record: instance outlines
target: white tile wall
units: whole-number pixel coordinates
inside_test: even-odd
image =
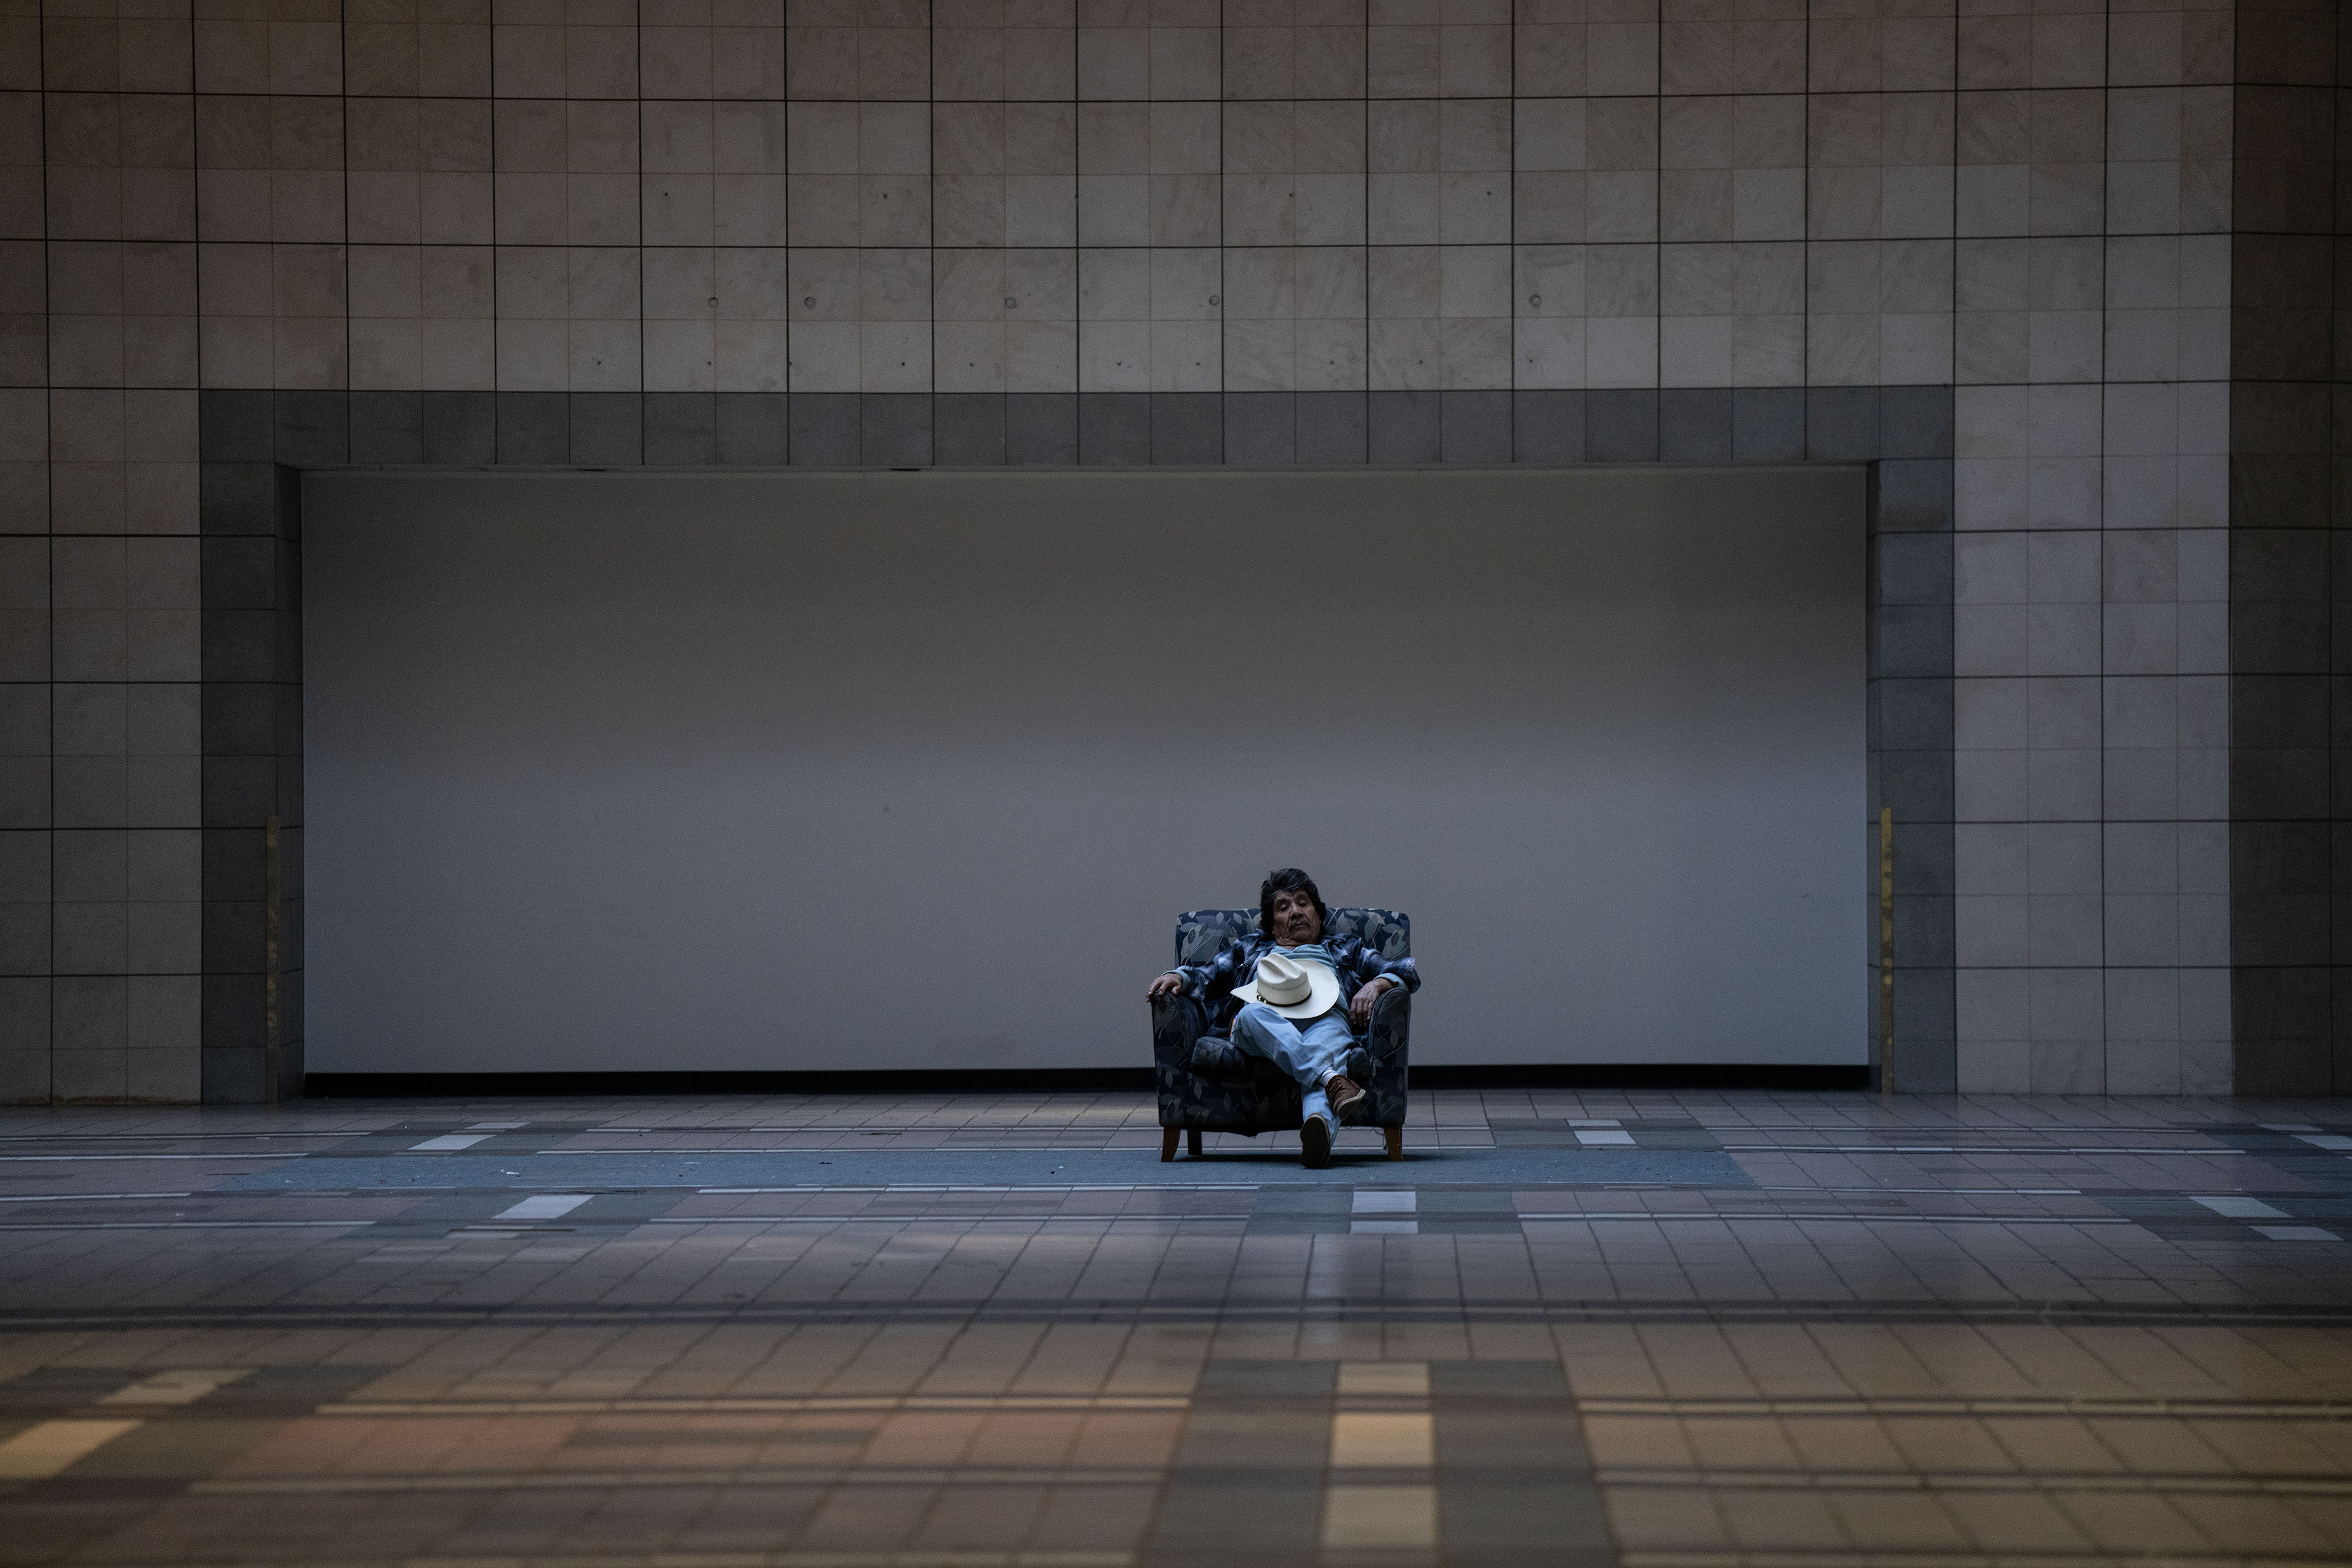
[[[96,1093],[184,1090],[195,1015],[184,894],[194,738],[168,695],[194,677],[195,585],[167,544],[194,528],[194,386],[372,390],[983,392],[1846,386],[1957,382],[1959,1065],[1964,1088],[2160,1092],[2215,1088],[2228,1075],[2224,803],[2231,16],[2227,6],[1765,0],[121,0],[0,4],[0,503],[11,528],[52,533],[59,687],[105,688],[72,708],[73,778],[121,806],[100,830],[123,870],[55,940],[101,956],[90,985],[59,989],[58,1040],[113,1055],[71,1072]]]
[[[1960,1083],[1978,1092],[2205,1092],[2229,1083],[2225,741],[2228,102],[2227,10],[2188,10],[1961,18],[1952,364],[1958,392],[1956,638]]]

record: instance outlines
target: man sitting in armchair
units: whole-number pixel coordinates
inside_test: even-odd
[[[1277,1065],[1302,1087],[1302,1162],[1312,1168],[1327,1165],[1335,1121],[1364,1098],[1364,1090],[1338,1071],[1357,1035],[1368,1030],[1377,998],[1395,985],[1415,992],[1420,983],[1412,958],[1386,961],[1354,936],[1325,936],[1328,910],[1313,880],[1297,867],[1271,873],[1260,887],[1261,930],[1226,942],[1210,965],[1182,967],[1161,975],[1147,988],[1148,998],[1181,992],[1201,1001],[1210,1015],[1212,1031],[1229,1024],[1234,1044]]]

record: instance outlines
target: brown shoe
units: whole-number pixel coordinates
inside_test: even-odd
[[[1311,1115],[1305,1118],[1301,1131],[1301,1162],[1304,1166],[1319,1169],[1328,1166],[1331,1146],[1331,1127],[1321,1115]]]
[[[1366,1091],[1343,1075],[1336,1074],[1327,1082],[1326,1089],[1329,1103],[1335,1114],[1342,1116],[1364,1100]]]

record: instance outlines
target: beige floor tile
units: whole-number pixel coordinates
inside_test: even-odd
[[[2094,1418],[2084,1422],[2089,1431],[2101,1443],[2116,1454],[2126,1468],[2137,1472],[2159,1474],[2225,1473],[2231,1467],[2221,1453],[2200,1437],[2195,1426],[2177,1420],[2155,1418]]]
[[[988,1416],[978,1425],[970,1448],[970,1461],[987,1465],[1047,1469],[1073,1462],[1073,1452],[1088,1424],[1082,1410],[1043,1412],[1000,1412]],[[1090,1452],[1088,1463],[1107,1462]]]
[[[1434,1416],[1423,1412],[1340,1410],[1331,1417],[1329,1461],[1334,1468],[1367,1467],[1427,1469],[1434,1461]]]
[[[1743,1550],[1764,1552],[1840,1551],[1849,1540],[1845,1524],[1823,1493],[1796,1490],[1721,1488],[1710,1490],[1709,1499],[1733,1541]]]
[[[1435,1487],[1417,1484],[1359,1485],[1334,1485],[1328,1491],[1319,1535],[1326,1552],[1425,1552],[1437,1544],[1438,1502]]]
[[[2314,1419],[2284,1421],[2277,1424],[2326,1455],[2326,1466],[2344,1474],[2352,1475],[2352,1421]],[[2203,1438],[2214,1424],[2192,1423],[2192,1427]]]
[[[1466,1360],[1472,1357],[1472,1343],[1465,1324],[1459,1323],[1405,1322],[1387,1324],[1381,1338],[1381,1357],[1392,1360]]]
[[[1731,1349],[1760,1394],[1774,1397],[1819,1397],[1841,1396],[1852,1392],[1845,1379],[1805,1327],[1799,1324],[1740,1324],[1728,1326],[1723,1332]]]
[[[944,1489],[924,1486],[876,1486],[842,1488],[830,1494],[793,1543],[803,1551],[873,1552],[900,1549],[919,1531]]]
[[[1906,1468],[1915,1471],[2014,1472],[2014,1457],[1977,1420],[1965,1417],[1929,1417],[1904,1416],[1883,1418],[1883,1428]]]
[[[1724,1332],[1711,1325],[1645,1325],[1639,1330],[1639,1338],[1669,1396],[1677,1398],[1754,1397],[1759,1391]]]
[[[1966,1531],[1934,1494],[1892,1490],[1825,1490],[1825,1495],[1856,1548],[1874,1552],[1964,1551],[1969,1544]]]
[[[1543,1324],[1526,1322],[1483,1322],[1473,1321],[1466,1328],[1472,1359],[1525,1361],[1551,1359],[1559,1353],[1552,1334]]]
[[[1906,1343],[1903,1334],[1893,1327],[1850,1323],[1816,1324],[1811,1332],[1822,1353],[1857,1394],[1866,1396],[1926,1396],[1950,1392],[1936,1370]]]
[[[1671,1416],[1623,1416],[1588,1415],[1584,1419],[1585,1440],[1596,1466],[1607,1466],[1694,1470],[1698,1468],[1698,1460],[1689,1443],[1685,1424]]]
[[[2196,1436],[2227,1461],[2228,1467],[2241,1473],[2304,1476],[2345,1473],[2339,1458],[2343,1439],[2331,1422],[2261,1421],[2212,1421],[2193,1422]]]
[[[2168,1499],[2158,1494],[2077,1491],[2055,1495],[2054,1500],[2100,1551],[2121,1553],[2153,1554],[2179,1552],[2192,1542],[2210,1549],[2223,1545],[2208,1537]]]
[[[0,1376],[99,1375],[43,1420],[159,1367],[362,1368],[323,1401],[580,1401],[562,1413],[318,1416],[272,1405],[215,1470],[225,1481],[530,1476],[597,1483],[386,1492],[182,1493],[139,1512],[81,1559],[123,1564],[467,1559],[620,1567],[633,1557],[705,1568],[794,1547],[866,1566],[907,1551],[960,1568],[1008,1568],[1024,1549],[1044,1568],[1123,1562],[1151,1532],[1167,1467],[1203,1460],[1203,1433],[1298,1460],[1268,1472],[1313,1478],[1335,1454],[1422,1485],[1429,1416],[1343,1385],[1327,1414],[1317,1362],[1358,1363],[1368,1374],[1473,1359],[1558,1360],[1570,1379],[1622,1546],[1694,1568],[1877,1568],[2183,1552],[2352,1560],[2352,1499],[2291,1490],[2352,1475],[2352,1423],[2318,1414],[2194,1412],[2199,1401],[2352,1400],[2352,1329],[2196,1321],[2192,1302],[2222,1288],[2324,1318],[2352,1289],[2332,1254],[2139,1231],[1685,1223],[1537,1226],[1521,1235],[1378,1237],[1250,1228],[1256,1197],[1142,1190],[680,1195],[675,1214],[803,1214],[823,1225],[633,1227],[552,1238],[82,1233],[48,1242],[0,1234],[9,1301],[191,1301],[211,1315],[200,1326],[0,1335]],[[677,1099],[628,1113],[679,1146],[855,1146],[869,1129],[943,1144],[1034,1147],[1131,1123],[1133,1169],[1152,1175],[1158,1136],[1148,1098],[986,1095],[853,1101]],[[1734,1141],[1845,1141],[1788,1128],[1793,1114],[1861,1139],[1963,1119],[1975,1141],[2027,1140],[1992,1101],[1945,1111],[1822,1095],[1713,1100]],[[1417,1126],[1466,1151],[1483,1134],[1452,1126],[1487,1114],[1658,1114],[1643,1096],[1547,1093],[1416,1095]],[[479,1322],[265,1327],[234,1314],[299,1272],[285,1301],[479,1309]],[[1309,1392],[1197,1418],[1185,1407],[1213,1355]],[[1770,1186],[1727,1197],[1695,1190],[1514,1194],[1539,1210],[1591,1200],[1684,1211],[1779,1202]],[[2162,1326],[2080,1321],[2065,1303],[2169,1291]],[[1848,1157],[1824,1183],[1934,1185],[1927,1162]],[[2087,1401],[2049,1414],[1916,1408],[1906,1401]],[[2057,1301],[2045,1321],[1975,1322],[1986,1299]],[[2100,1400],[2185,1402],[2175,1413],[2102,1411]],[[806,1397],[815,1409],[730,1409],[726,1401]],[[418,1207],[411,1196],[262,1201]],[[2130,1117],[2191,1115],[2187,1103],[2135,1103]],[[1610,1401],[1685,1401],[1684,1409],[1608,1410]],[[2155,1161],[2114,1171],[2154,1192]],[[1853,1303],[1827,1314],[1786,1303],[1843,1296]],[[699,1402],[595,1410],[596,1400]],[[1988,1213],[2006,1199],[1952,1196]]]
[[[1603,1323],[1561,1323],[1552,1331],[1566,1374],[1574,1394],[1580,1398],[1652,1398],[1664,1396],[1666,1391],[1632,1325]]]
[[[2021,1469],[2037,1472],[2107,1474],[2122,1472],[2126,1468],[2121,1458],[2101,1442],[2087,1424],[2072,1416],[1987,1416],[1985,1428]]]
[[[2260,1327],[2229,1331],[2242,1335],[2248,1343],[2309,1378],[2316,1388],[2331,1392],[2352,1390],[2352,1337],[2332,1329],[2294,1327]]]
[[[901,1395],[912,1392],[938,1364],[954,1332],[944,1325],[895,1325],[874,1335],[826,1385],[826,1393],[850,1395]]]
[[[1684,1441],[1700,1467],[1706,1469],[1795,1469],[1800,1461],[1780,1422],[1771,1416],[1727,1416],[1687,1417],[1680,1423]]]
[[[1043,1506],[1031,1529],[1030,1544],[1039,1552],[1127,1552],[1134,1549],[1147,1531],[1157,1499],[1156,1487],[1087,1486],[1048,1489]]]
[[[37,1422],[0,1441],[0,1480],[22,1482],[50,1479],[99,1450],[103,1446],[141,1427],[142,1421],[133,1418],[60,1419]]]
[[[1182,1427],[1183,1412],[1120,1413],[1097,1411],[1085,1416],[1077,1430],[1069,1461],[1094,1466],[1149,1468],[1163,1467],[1170,1462]]]
[[[1106,1376],[1102,1392],[1119,1395],[1186,1394],[1197,1384],[1201,1364],[1207,1359],[1213,1335],[1207,1328],[1144,1323],[1130,1330],[1119,1357]]]
[[[927,1519],[907,1538],[909,1549],[918,1552],[1003,1551],[1008,1543],[1025,1543],[1033,1535],[1046,1506],[1046,1489],[1041,1485],[1000,1484],[984,1487],[953,1487],[942,1489]]]
[[[2023,1370],[1974,1324],[1904,1324],[1892,1332],[1934,1383],[1934,1392],[1965,1397],[2002,1397],[2033,1394],[2036,1388]],[[1893,1393],[1898,1390],[1873,1388],[1873,1393]],[[1928,1389],[1916,1385],[1909,1392],[1927,1393]]]
[[[862,1459],[866,1464],[918,1467],[950,1466],[963,1461],[988,1419],[979,1413],[958,1411],[899,1411],[886,1418],[865,1449]]]
[[[1091,1395],[1101,1388],[1124,1351],[1129,1333],[1124,1324],[1055,1324],[1048,1330],[1010,1385],[1015,1393]]]
[[[2096,1327],[2074,1330],[2074,1339],[2137,1392],[2151,1397],[2199,1399],[2231,1397],[2237,1390],[2188,1356],[2164,1336],[2148,1329]]]
[[[2020,1490],[1979,1491],[1955,1490],[1938,1493],[1938,1501],[1949,1512],[1973,1549],[2000,1553],[2074,1553],[2086,1550],[2091,1542],[2082,1528],[2048,1496]]]
[[[1800,1463],[1811,1469],[1839,1470],[1900,1470],[1908,1467],[1886,1424],[1868,1416],[1789,1416],[1782,1419],[1782,1429]]]
[[[350,1466],[353,1456],[364,1448],[389,1422],[361,1418],[299,1419],[285,1423],[243,1451],[230,1458],[220,1471],[226,1475],[299,1475],[333,1472]]]
[[[1047,1333],[1044,1323],[974,1323],[954,1338],[916,1387],[923,1394],[995,1394],[1009,1390]]]
[[[1302,1358],[1300,1325],[1296,1323],[1247,1322],[1219,1323],[1211,1343],[1210,1356],[1221,1360],[1290,1360]],[[1345,1359],[1337,1354],[1325,1354],[1316,1359]]]
[[[2339,1519],[2340,1529],[2332,1533],[2304,1514],[2309,1500],[2249,1496],[2219,1496],[2185,1492],[2172,1496],[2171,1502],[2216,1549],[2234,1552],[2323,1557],[2352,1548],[2352,1518]]]
[[[2352,1556],[2352,1499],[2337,1497],[2297,1498],[2285,1500],[2285,1506],[2297,1517],[2327,1540],[2337,1555]]]
[[[1371,1322],[1319,1322],[1302,1324],[1297,1332],[1296,1354],[1299,1360],[1382,1360],[1386,1354],[1386,1335],[1382,1324]]]
[[[2130,1397],[2141,1392],[2085,1347],[2074,1335],[2060,1329],[2042,1326],[1996,1325],[1983,1331],[1988,1340],[2013,1362],[2040,1390],[2062,1389],[2078,1397]]]
[[[1736,1544],[1712,1498],[1696,1490],[1627,1487],[1605,1490],[1604,1501],[1612,1534],[1624,1550],[1727,1550]]]

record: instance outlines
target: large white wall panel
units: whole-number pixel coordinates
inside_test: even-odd
[[[1249,904],[1269,866],[1303,864],[1332,901],[1405,909],[1427,980],[1415,1016],[1415,1061],[1433,1064],[1600,1061],[1860,1062],[1867,1032],[1863,472],[1858,469],[1587,469],[1556,472],[308,476],[304,491],[309,1066],[318,1071],[1091,1067],[1149,1061],[1144,984],[1164,967],[1180,909]]]

